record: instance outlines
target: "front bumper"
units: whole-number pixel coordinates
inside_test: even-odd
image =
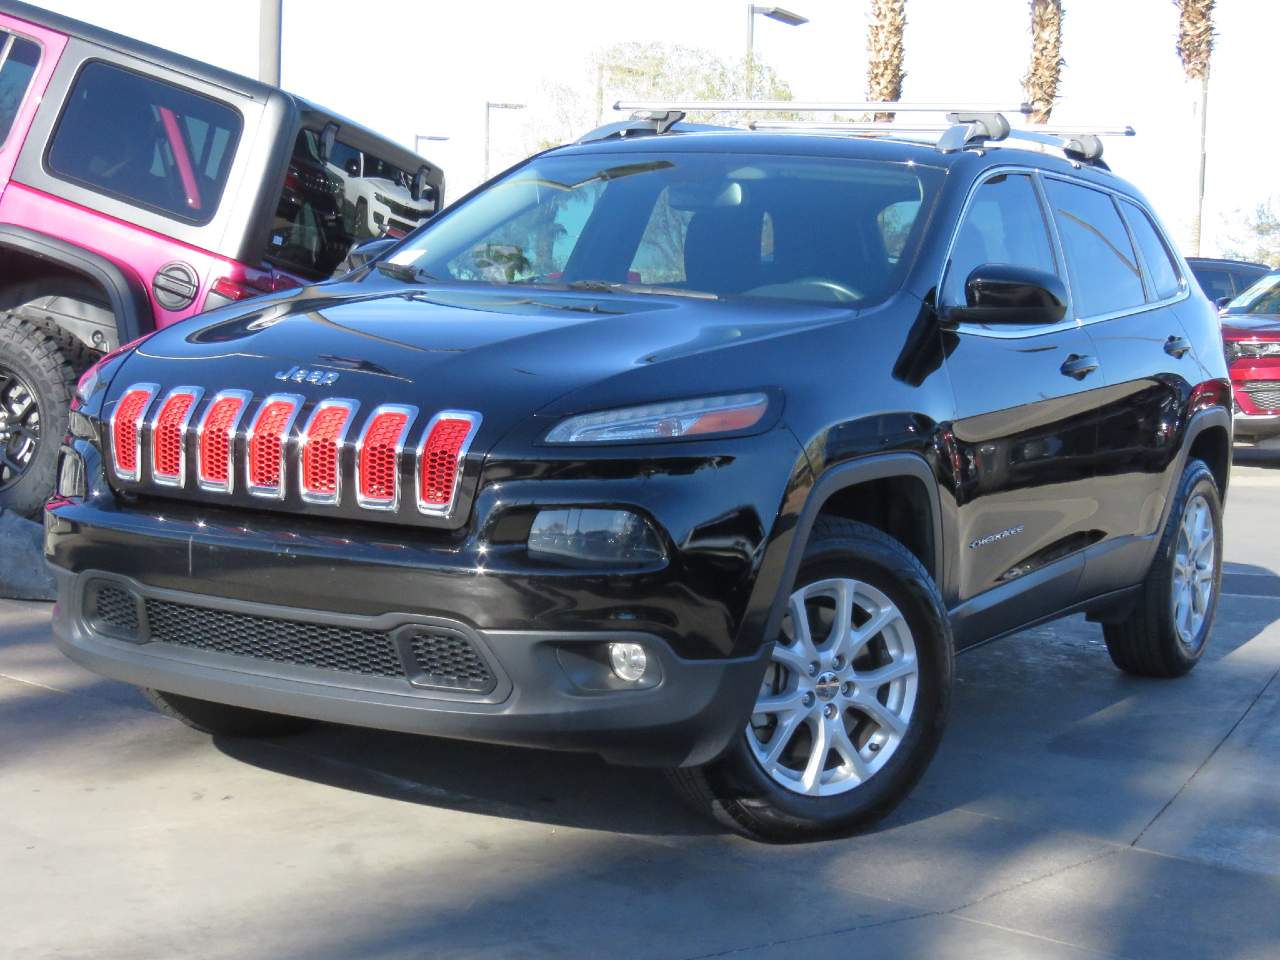
[[[1236,440],[1247,442],[1272,438],[1280,435],[1280,414],[1249,414],[1237,411],[1233,418],[1234,435]]]
[[[701,764],[717,757],[745,724],[766,664],[768,647],[751,658],[706,660],[681,659],[661,637],[630,631],[566,633],[475,629],[461,622],[409,613],[390,613],[373,617],[248,602],[147,586],[132,578],[90,570],[76,573],[51,565],[59,589],[53,629],[58,647],[72,659],[101,675],[182,695],[259,710],[354,725],[476,741],[596,753],[615,763],[666,767]],[[145,625],[151,603],[188,610],[195,616],[234,616],[242,624],[265,622],[280,624],[305,643],[307,629],[343,629],[399,638],[406,631],[444,630],[472,644],[492,670],[495,682],[487,691],[475,693],[430,688],[411,676],[374,675],[233,653],[189,643],[152,639],[146,625],[129,640],[102,628],[96,606],[86,606],[86,592],[105,583],[137,600]],[[611,639],[643,643],[652,662],[640,689],[624,689],[605,672],[598,654]]]

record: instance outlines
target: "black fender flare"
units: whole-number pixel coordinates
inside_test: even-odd
[[[99,254],[89,251],[56,237],[13,224],[0,224],[0,250],[15,250],[83,275],[103,289],[107,296],[116,322],[120,345],[132,341],[153,328],[154,322],[148,293],[139,279],[126,273],[121,267]]]
[[[1226,474],[1229,479],[1233,444],[1233,423],[1231,413],[1224,407],[1216,406],[1194,413],[1188,422],[1176,459],[1176,468],[1172,471],[1171,486],[1162,509],[1160,522],[1155,531],[1155,539],[1158,541],[1167,524],[1170,512],[1192,447],[1197,437],[1206,430],[1215,427],[1223,427],[1227,434],[1227,469]],[[1221,501],[1225,504],[1227,490],[1225,484],[1219,492]]]
[[[810,490],[793,529],[793,535],[777,593],[772,603],[766,624],[764,638],[771,638],[778,635],[792,589],[815,521],[825,503],[838,491],[868,481],[905,477],[921,481],[927,493],[930,504],[934,576],[941,579],[946,572],[941,502],[937,479],[925,458],[915,453],[895,452],[869,456],[832,466],[819,477]]]

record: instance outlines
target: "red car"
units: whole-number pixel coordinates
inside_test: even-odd
[[[1226,355],[1229,364],[1234,396],[1234,432],[1237,441],[1256,442],[1280,435],[1280,270],[1265,275],[1232,301],[1221,316],[1222,330]]]

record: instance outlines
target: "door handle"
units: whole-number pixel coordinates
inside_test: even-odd
[[[1061,373],[1077,380],[1081,380],[1098,369],[1099,364],[1095,357],[1086,355],[1070,354],[1060,367]]]
[[[1191,350],[1191,346],[1185,338],[1176,335],[1172,335],[1164,342],[1164,349],[1166,353],[1175,358],[1180,359]]]

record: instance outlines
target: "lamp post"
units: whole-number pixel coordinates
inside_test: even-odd
[[[756,15],[761,15],[788,26],[799,26],[809,22],[806,17],[780,7],[749,3],[748,10],[745,92],[746,99],[752,99],[754,56],[754,23]]]
[[[505,110],[517,110],[524,109],[526,105],[521,103],[501,102],[486,101],[485,110],[484,141],[484,180],[488,179],[490,175],[490,130],[491,124],[490,120],[492,111],[496,109]]]
[[[283,0],[260,0],[259,61],[259,80],[279,87],[281,80],[281,36],[283,12]]]

